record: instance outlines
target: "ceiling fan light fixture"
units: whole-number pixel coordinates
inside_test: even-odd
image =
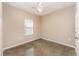
[[[37,9],[38,12],[43,12],[43,8],[40,7],[38,8]]]
[[[37,11],[41,13],[43,10],[42,2],[39,2],[39,3],[37,7]]]
[[[40,9],[38,9],[38,12],[42,12],[42,10]]]

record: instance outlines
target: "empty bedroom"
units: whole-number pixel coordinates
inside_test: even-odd
[[[4,2],[3,4],[2,2],[3,8],[3,56],[76,56],[77,54],[76,55],[75,44],[75,3],[73,2]]]

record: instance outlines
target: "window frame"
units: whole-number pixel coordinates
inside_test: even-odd
[[[33,19],[29,19],[25,18],[24,21],[24,36],[29,36],[34,34],[34,28],[33,30],[34,24],[33,23]],[[30,33],[26,31],[30,31],[31,29],[31,33]],[[30,24],[31,23],[30,27],[28,24]],[[28,22],[30,23],[27,23]],[[29,30],[29,28],[30,28],[30,29]],[[29,34],[28,35],[28,33],[29,33]]]

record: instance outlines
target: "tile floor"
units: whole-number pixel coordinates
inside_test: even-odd
[[[65,46],[52,42],[47,41],[42,39],[38,39],[40,40],[33,41],[29,43],[24,44],[10,49],[4,51],[3,55],[6,56],[75,56],[76,54],[75,53],[75,49]]]

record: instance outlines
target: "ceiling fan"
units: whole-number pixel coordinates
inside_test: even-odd
[[[37,2],[37,6],[35,7],[31,7],[34,8],[38,13],[42,13],[44,11],[44,7],[42,2]]]

